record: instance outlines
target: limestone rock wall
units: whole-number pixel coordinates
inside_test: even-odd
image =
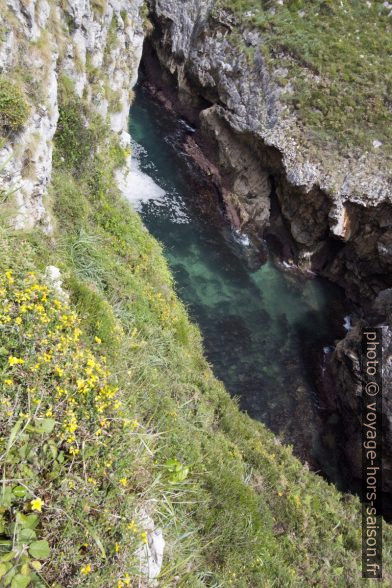
[[[9,194],[14,208],[14,225],[18,228],[28,228],[39,225],[49,233],[52,229],[50,215],[45,202],[52,171],[52,142],[58,119],[57,87],[59,75],[65,74],[74,81],[76,92],[90,102],[93,109],[109,119],[112,130],[119,134],[123,146],[129,145],[127,123],[132,87],[136,81],[144,36],[142,19],[139,13],[142,0],[17,0],[3,0],[1,6],[0,75],[14,79],[24,91],[30,107],[30,115],[21,132],[2,141],[0,152],[0,189]]]

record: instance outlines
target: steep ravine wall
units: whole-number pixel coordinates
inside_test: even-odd
[[[82,345],[90,344],[97,327],[96,313],[106,320],[104,342],[96,335],[94,342],[113,351],[113,367],[127,401],[131,396],[140,411],[139,421],[152,426],[151,432],[133,420],[130,436],[121,431],[121,439],[136,441],[108,445],[121,463],[113,480],[113,495],[88,478],[65,486],[64,470],[47,469],[34,483],[45,499],[38,534],[48,531],[53,557],[42,565],[43,578],[66,585],[128,585],[131,581],[127,572],[128,557],[137,555],[137,585],[154,585],[162,563],[163,538],[146,513],[138,512],[146,542],[142,552],[133,552],[134,496],[158,506],[167,501],[161,487],[173,495],[172,479],[191,473],[181,489],[180,500],[169,501],[165,531],[164,583],[173,581],[185,585],[230,585],[239,577],[244,586],[320,584],[344,582],[351,586],[359,585],[360,545],[360,509],[357,499],[343,495],[293,457],[290,448],[281,445],[269,431],[240,412],[205,363],[198,331],[188,323],[186,312],[173,293],[171,278],[159,247],[112,187],[112,162],[107,154],[112,144],[105,130],[100,141],[85,141],[84,147],[93,152],[97,144],[101,158],[92,156],[93,174],[106,156],[110,174],[96,174],[103,183],[101,194],[92,186],[87,190],[76,166],[65,169],[74,153],[60,141],[73,132],[73,139],[83,137],[83,115],[88,130],[96,112],[106,119],[127,154],[130,141],[127,124],[130,90],[136,78],[143,40],[140,0],[83,0],[54,2],[43,0],[11,0],[1,3],[0,72],[3,81],[18,85],[30,109],[21,129],[2,138],[0,156],[2,239],[2,265],[10,285],[15,281],[8,269],[15,264],[18,283],[26,270],[46,268],[54,287],[60,284],[58,270],[46,263],[64,264],[65,286],[81,302],[85,295],[92,306],[81,306],[84,325],[95,329]],[[98,272],[94,279],[76,279],[76,266],[62,249],[66,241],[77,244],[82,228],[100,237],[94,241]],[[68,134],[59,132],[61,117],[69,114],[76,102],[80,108]],[[40,231],[9,231],[3,227],[3,213],[20,229],[40,228],[50,235],[44,237]],[[91,534],[81,534],[81,527],[68,518],[68,512],[78,520],[91,522]],[[125,331],[126,354],[118,358],[117,335]],[[135,341],[134,313],[142,335],[148,316],[145,340]],[[20,359],[20,395],[29,383]],[[126,188],[127,167],[117,170],[120,187]],[[72,98],[66,110],[61,104],[62,92],[68,88]],[[26,555],[27,547],[24,543],[15,556],[18,566]],[[105,478],[111,476],[110,464],[103,464],[100,452],[97,466],[105,465]],[[33,345],[28,332],[26,351],[42,352]],[[13,417],[20,424],[20,403],[15,403]],[[14,442],[23,463],[27,450],[24,438],[22,452]],[[16,574],[14,583],[26,585],[26,577]],[[61,404],[49,391],[49,406]],[[93,496],[96,509],[86,504],[86,495]],[[105,275],[106,291],[100,291],[100,278]],[[77,377],[73,359],[66,367]],[[78,463],[86,478],[84,456]],[[48,384],[47,372],[36,381]],[[124,518],[117,515],[117,505],[123,507]],[[3,331],[5,344],[9,347],[8,331]],[[56,145],[52,175],[53,137]],[[116,543],[119,530],[124,549]],[[61,476],[54,481],[51,473],[61,471]],[[115,320],[114,303],[122,320]],[[93,475],[101,476],[92,460]],[[148,492],[150,479],[157,493]],[[35,468],[37,454],[34,449],[31,458]],[[95,214],[105,205],[105,215]],[[67,510],[57,509],[56,504],[65,505]],[[171,458],[179,455],[185,464]],[[2,364],[7,363],[3,346]],[[57,162],[60,152],[64,166]],[[68,532],[62,534],[63,520]],[[12,515],[20,514],[12,505]],[[82,99],[75,101],[74,90]],[[129,465],[131,455],[138,458]]]
[[[117,134],[123,147],[128,149],[130,142],[127,127],[132,88],[136,81],[144,36],[142,19],[139,14],[142,1],[68,1],[59,4],[48,0],[34,0],[27,2],[16,0],[2,1],[1,12],[2,35],[0,45],[0,75],[16,82],[23,92],[29,107],[29,116],[22,130],[7,137],[0,151],[0,177],[2,190],[11,194],[10,200],[15,212],[14,225],[18,228],[29,228],[40,225],[48,232],[53,230],[47,193],[51,178],[52,164],[52,140],[56,131],[58,119],[58,76],[65,76],[74,82],[75,92],[96,112],[108,120],[112,131]]]
[[[140,14],[142,0],[67,1],[60,3],[44,0],[19,1],[9,0],[1,4],[0,80],[9,80],[11,93],[17,88],[27,106],[28,115],[20,130],[2,137],[0,152],[0,210],[12,227],[22,231],[37,228],[56,238],[54,220],[51,209],[51,188],[54,138],[59,124],[60,92],[67,88],[81,100],[87,113],[85,123],[86,130],[96,114],[107,123],[115,145],[119,146],[127,156],[125,165],[115,170],[119,191],[125,190],[130,165],[131,141],[128,131],[129,110],[138,73],[144,37],[143,20]],[[147,542],[135,551],[143,581],[154,587],[161,568],[165,542],[161,530],[156,527],[149,513],[142,507],[137,515],[146,531]],[[60,273],[57,267],[48,266],[45,277],[50,285],[57,289],[60,299],[69,298],[69,294],[61,289]],[[78,137],[81,143],[86,137]]]
[[[235,27],[226,13],[210,16],[210,10],[214,4],[191,0],[180,6],[169,0],[153,0],[151,4],[154,31],[151,36],[152,45],[161,64],[176,83],[182,110],[199,111],[198,125],[210,139],[222,174],[225,200],[240,227],[260,237],[268,230],[272,234],[276,229],[270,221],[271,175],[282,218],[296,244],[291,253],[295,262],[304,269],[321,271],[342,285],[353,300],[362,302],[372,299],[382,290],[391,286],[392,257],[390,251],[392,240],[392,208],[391,203],[392,171],[375,165],[370,153],[354,160],[315,145],[312,150],[295,123],[295,117],[284,103],[261,54],[250,62],[237,46],[233,45],[227,33]],[[330,248],[334,249],[333,260],[328,253]]]
[[[197,130],[188,153],[203,162],[202,151],[211,162],[210,168],[204,163],[200,167],[209,173],[220,191],[227,215],[233,226],[247,233],[262,250],[266,239],[284,260],[304,271],[323,275],[342,286],[354,306],[358,324],[336,348],[329,362],[336,386],[323,390],[332,411],[338,410],[342,418],[343,451],[354,477],[360,479],[361,461],[360,425],[361,387],[359,367],[361,325],[383,325],[384,341],[385,374],[389,374],[389,360],[392,351],[389,311],[392,299],[392,172],[376,162],[372,154],[346,159],[334,152],[310,146],[297,127],[295,117],[279,98],[279,90],[260,52],[252,63],[230,40],[229,32],[236,26],[231,15],[223,12],[212,15],[213,1],[190,0],[180,5],[170,0],[150,0],[150,16],[153,26],[145,52],[144,64],[155,91],[162,101],[193,123]],[[392,490],[392,412],[387,399],[391,381],[386,377],[384,385],[384,490],[389,494]],[[256,32],[244,31],[251,44],[261,42]]]

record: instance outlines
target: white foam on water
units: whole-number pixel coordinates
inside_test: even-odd
[[[168,192],[162,188],[154,181],[152,177],[140,169],[140,161],[142,156],[146,155],[146,149],[142,146],[131,139],[132,152],[132,156],[128,158],[126,165],[123,168],[116,170],[115,175],[118,186],[124,197],[132,206],[136,211],[141,212],[143,204],[150,202],[154,204],[157,214],[161,210],[163,214],[169,215],[171,221],[178,224],[191,222],[187,215],[182,201],[176,191]],[[145,162],[145,168],[155,170],[154,165],[150,162]]]
[[[149,176],[140,170],[138,160],[132,159],[129,166],[125,170],[121,169],[116,171],[116,179],[119,187],[123,195],[132,205],[136,210],[140,210],[142,204],[151,200],[158,201],[163,199],[165,195],[165,191]]]
[[[188,123],[183,119],[179,119],[178,123],[179,122],[188,132],[194,133],[196,129]]]
[[[244,246],[249,246],[250,244],[250,240],[248,236],[237,229],[234,229],[233,231],[233,235],[236,241],[240,244]]]

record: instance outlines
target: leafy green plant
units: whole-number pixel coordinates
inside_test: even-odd
[[[186,480],[188,476],[189,472],[189,466],[184,466],[181,462],[176,459],[170,459],[165,462],[164,467],[167,471],[167,478],[170,484],[178,484]]]

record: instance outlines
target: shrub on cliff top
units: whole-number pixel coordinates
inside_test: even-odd
[[[0,134],[3,136],[15,133],[21,130],[27,120],[30,110],[23,93],[19,86],[9,81],[3,77],[0,77]]]

